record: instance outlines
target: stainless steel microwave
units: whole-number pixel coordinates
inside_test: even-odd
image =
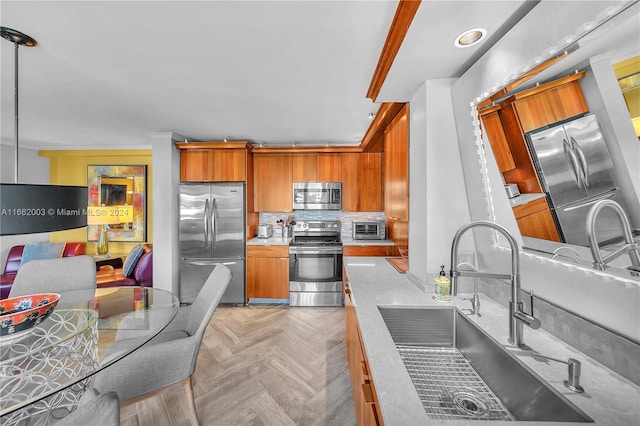
[[[341,210],[341,183],[337,182],[304,182],[302,183],[293,183],[293,210]]]

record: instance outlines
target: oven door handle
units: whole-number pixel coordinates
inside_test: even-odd
[[[320,247],[322,248],[314,247],[313,248],[307,247],[289,247],[289,254],[306,254],[304,255],[311,254],[342,254],[342,248],[330,247]]]

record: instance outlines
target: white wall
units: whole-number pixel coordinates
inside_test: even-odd
[[[19,152],[19,183],[44,184],[49,184],[49,162],[48,158],[39,156],[37,151],[20,147]],[[50,233],[39,233],[35,234],[8,236],[0,236],[0,270],[4,271],[7,256],[11,247],[31,242],[48,242]],[[15,155],[14,146],[8,145],[0,144],[0,179],[2,183],[15,183],[14,174]]]
[[[640,145],[630,118],[626,104],[613,69],[611,60],[607,57],[598,57],[589,59],[589,70],[581,82],[581,86],[590,111],[595,113],[605,138],[614,165],[620,165],[614,169],[628,216],[633,228],[640,230]]]
[[[445,265],[445,271],[450,269],[450,250],[452,238],[458,228],[470,220],[468,205],[464,196],[465,188],[455,125],[450,89],[453,79],[426,80],[410,100],[410,130],[409,163],[410,194],[409,209],[409,274],[424,285],[430,286],[430,274],[436,274],[440,269],[440,265]]]
[[[23,148],[19,148],[19,178],[18,183],[42,184],[47,184],[50,182],[49,171],[49,162],[48,158],[39,156],[37,150]],[[0,177],[1,183],[15,183],[14,175],[15,153],[14,147],[10,145],[0,144],[1,164]]]
[[[558,41],[564,38],[568,29],[580,29],[583,23],[596,20],[611,2],[560,2],[542,1],[474,65],[452,86],[453,106],[471,216],[475,219],[492,219],[485,200],[489,195],[485,189],[474,129],[470,124],[470,102],[477,100],[480,94],[489,92],[504,76],[517,75],[523,71],[527,64],[535,64],[535,57],[558,47]],[[632,280],[619,278],[590,269],[545,259],[528,252],[521,252],[522,287],[536,291],[536,295],[636,342],[640,342],[640,282]],[[497,271],[509,271],[509,251],[494,247],[494,241],[489,235],[476,233],[475,243],[481,267],[486,270]],[[493,203],[498,218],[512,215],[499,181],[492,179],[492,191],[497,201]],[[515,234],[520,234],[512,219],[503,223]],[[488,160],[492,165],[488,171],[492,174],[496,161],[488,150]]]
[[[180,179],[180,155],[174,144],[174,140],[184,140],[184,138],[169,132],[150,134],[152,149],[152,163],[154,168],[153,179],[153,215],[154,257],[153,267],[154,287],[172,292],[175,296],[179,297],[179,243],[178,220],[178,190]]]

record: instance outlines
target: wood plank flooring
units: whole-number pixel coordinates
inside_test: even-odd
[[[205,333],[198,359],[195,375],[195,394],[197,410],[202,425],[263,425],[267,426],[302,425],[316,426],[323,425],[347,426],[356,424],[354,407],[346,355],[344,320],[344,308],[323,307],[313,308],[291,307],[283,305],[251,305],[244,307],[220,306],[216,311]],[[169,425],[182,426],[188,424],[186,399],[180,386],[176,385],[153,397],[124,407],[121,412],[121,422],[123,426]]]

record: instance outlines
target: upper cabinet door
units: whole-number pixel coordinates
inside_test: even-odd
[[[235,181],[242,182],[246,180],[246,160],[247,154],[244,149],[208,149],[206,150],[181,150],[180,154],[181,158],[181,181],[188,182],[224,182]]]
[[[409,164],[408,157],[409,144],[408,127],[408,107],[406,104],[388,126],[385,131],[384,138],[384,212],[388,218],[403,221],[408,221],[409,180],[408,171]]]
[[[258,212],[287,212],[292,211],[292,154],[264,154],[254,155],[253,159],[254,169],[254,210]]]
[[[516,167],[510,147],[506,137],[498,111],[494,111],[481,116],[484,131],[490,143],[500,172],[503,173],[507,171],[515,169]]]
[[[316,153],[312,154],[293,154],[292,158],[293,166],[293,182],[341,182],[341,158],[339,153]]]
[[[360,212],[369,211],[382,211],[382,157],[380,153],[341,153],[342,165],[342,211],[349,211]]]

